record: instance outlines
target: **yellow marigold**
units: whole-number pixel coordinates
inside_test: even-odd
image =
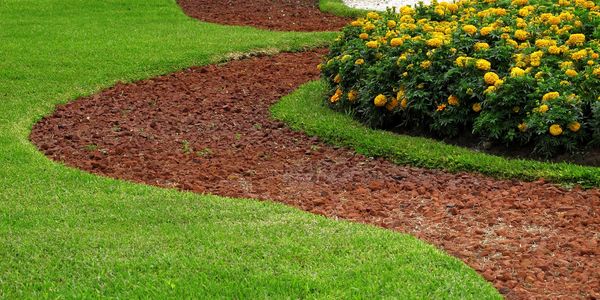
[[[600,76],[600,68],[594,68],[592,72],[593,75]]]
[[[534,76],[535,79],[538,80],[542,79],[544,75],[544,73],[542,72],[537,72]]]
[[[565,71],[565,74],[570,77],[574,77],[578,75],[578,72],[577,71],[572,69],[569,69]]]
[[[486,36],[488,35],[494,30],[493,27],[487,26],[480,28],[480,33],[482,36]]]
[[[549,106],[545,104],[541,105],[538,108],[538,112],[541,113],[545,113],[549,110]]]
[[[561,51],[560,47],[555,46],[551,46],[548,48],[548,52],[551,54],[556,55],[561,53]]]
[[[414,9],[410,6],[406,5],[408,6],[403,6],[400,10],[401,15],[405,16],[406,15],[411,15],[415,13]]]
[[[477,43],[476,43],[474,47],[476,51],[485,50],[485,49],[489,49],[489,47],[490,47],[488,43],[483,42],[479,42]]]
[[[570,123],[568,126],[569,130],[573,131],[571,132],[576,132],[580,130],[581,126],[582,125],[578,122],[577,121]]]
[[[530,13],[530,11],[526,8],[522,8],[518,10],[518,15],[522,17],[525,17],[529,15]]]
[[[355,61],[355,65],[361,65],[365,63],[364,59],[360,58]]]
[[[472,35],[476,33],[477,32],[477,28],[473,25],[464,25],[462,28],[465,33]]]
[[[544,94],[542,98],[542,101],[550,101],[555,99],[561,96],[559,92],[549,92],[545,94]]]
[[[512,77],[520,77],[525,75],[525,70],[522,69],[518,67],[514,67],[516,68],[512,68],[510,75]]]
[[[556,45],[556,41],[549,39],[539,39],[535,41],[535,43],[536,47],[541,48],[549,47],[550,46],[554,46]]]
[[[584,44],[586,38],[584,34],[577,33],[579,34],[571,34],[569,38],[566,43],[569,45],[583,45],[583,42]]]
[[[592,60],[588,60],[587,63],[587,65],[591,66],[595,64],[596,63]]]
[[[517,40],[523,41],[528,39],[529,35],[530,34],[526,31],[519,29],[515,31],[514,36]]]
[[[528,4],[528,0],[513,0],[512,3],[513,5],[524,6]]]
[[[380,94],[374,98],[374,102],[375,106],[380,107],[385,106],[387,102],[387,99],[385,95],[381,94]]]
[[[349,101],[352,102],[353,102],[357,99],[358,95],[358,94],[355,90],[351,90],[348,94],[347,96]]]
[[[369,34],[365,33],[361,33],[360,35],[359,33],[359,38],[365,40],[369,38]]]
[[[377,12],[368,12],[367,15],[368,18],[375,19],[379,19],[380,16],[379,15]]]
[[[549,131],[552,136],[558,136],[562,134],[563,132],[563,130],[561,126],[557,124],[554,124],[550,126]]]
[[[524,132],[527,130],[527,126],[526,123],[523,122],[521,123],[517,126],[519,130],[519,131]]]
[[[403,45],[404,41],[402,38],[393,38],[392,40],[391,38],[390,45],[393,47],[397,47]]]
[[[431,47],[437,48],[441,46],[442,46],[443,42],[444,41],[440,38],[432,38],[428,40],[427,39],[426,44]]]
[[[486,71],[491,69],[491,63],[488,61],[484,59],[477,59],[476,63],[475,64],[477,68],[477,69]]]
[[[379,43],[376,41],[370,41],[366,43],[366,46],[369,48],[377,48],[379,47]]]
[[[587,57],[587,55],[588,55],[586,50],[582,50],[575,52],[571,54],[571,58],[574,60],[581,60]]]
[[[391,100],[385,105],[387,110],[390,111],[391,111],[398,106],[399,102],[396,98],[391,98]]]
[[[335,103],[335,102],[339,101],[340,97],[342,96],[343,92],[341,89],[337,89],[335,93],[331,96],[330,101],[331,103]]]
[[[368,22],[370,23],[366,23],[363,27],[364,30],[366,31],[370,31],[376,28],[376,26],[372,23]]]
[[[387,26],[390,28],[392,28],[396,27],[397,24],[396,21],[392,20],[390,20],[387,22]]]
[[[445,104],[442,104],[438,105],[436,110],[438,111],[442,111],[446,109],[447,105]]]
[[[497,88],[501,86],[504,82],[503,80],[497,80],[494,84],[495,87]]]
[[[337,74],[334,78],[333,82],[334,81],[336,83],[340,83],[342,79],[340,74]]]
[[[447,6],[447,8],[450,12],[455,13],[458,11],[458,5],[457,5],[453,3],[448,3]]]
[[[454,106],[458,106],[460,103],[458,97],[454,96],[456,95],[452,95],[450,96],[449,96],[447,100],[448,100],[448,104]]]
[[[468,60],[468,57],[460,56],[455,60],[456,65],[460,67],[465,67]]]
[[[474,103],[472,106],[472,110],[477,113],[481,111],[482,109],[482,107],[480,103]]]
[[[401,106],[404,110],[407,106],[408,104],[408,102],[406,98],[403,98],[400,103]]]
[[[421,62],[420,66],[422,67],[420,68],[426,69],[430,68],[432,63],[432,62],[428,60],[424,60],[426,61]]]
[[[552,25],[559,25],[561,22],[561,18],[558,16],[553,16],[548,19],[548,23]]]
[[[492,93],[496,91],[496,87],[494,86],[490,86],[482,93],[487,94]]]
[[[484,81],[489,85],[495,85],[496,81],[500,80],[499,76],[496,73],[492,72],[486,72],[484,76]]]

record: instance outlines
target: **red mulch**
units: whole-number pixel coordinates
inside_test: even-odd
[[[288,129],[285,125],[270,118],[268,107],[306,81],[319,77],[315,67],[324,52],[318,51],[247,59],[226,64],[192,68],[172,74],[128,84],[121,84],[97,94],[62,106],[34,127],[30,139],[52,159],[98,174],[161,186],[234,197],[246,197],[278,201],[318,214],[372,224],[412,234],[441,248],[464,261],[493,283],[508,299],[543,298],[600,298],[600,190],[564,189],[542,181],[499,180],[476,174],[452,173],[396,165],[385,160],[363,157],[348,149],[335,148],[303,134]]]
[[[254,0],[244,1],[222,0],[176,0],[187,15],[203,21],[223,24],[249,26],[272,30],[287,31],[337,31],[349,22],[349,19],[328,14],[320,11],[316,0]]]

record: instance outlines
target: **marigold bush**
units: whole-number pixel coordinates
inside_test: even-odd
[[[600,143],[600,12],[600,7],[591,1],[579,0],[535,1],[531,0],[475,1],[463,0],[455,3],[434,3],[428,6],[402,7],[398,12],[391,10],[381,14],[372,12],[346,26],[331,48],[326,60],[318,66],[331,88],[328,101],[332,107],[349,112],[372,126],[401,126],[413,129],[425,130],[442,137],[452,137],[468,130],[485,140],[511,144],[532,144],[538,154],[549,156],[565,150],[572,152]]]

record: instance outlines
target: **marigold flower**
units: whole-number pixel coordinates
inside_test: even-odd
[[[486,71],[491,69],[491,63],[488,61],[484,59],[478,59],[475,64],[477,68],[477,69]]]
[[[477,113],[481,111],[482,109],[482,107],[480,103],[474,103],[472,106],[472,110]]]
[[[569,45],[583,45],[583,42],[584,44],[586,38],[584,34],[579,34],[579,33],[577,34],[571,34],[569,38],[566,43]]]
[[[331,96],[330,101],[331,103],[335,103],[335,102],[339,101],[340,97],[342,96],[343,92],[341,89],[337,89],[335,93]]]
[[[408,104],[408,102],[406,98],[403,98],[400,103],[401,106],[404,110],[407,106]]]
[[[549,109],[549,106],[544,104],[542,106],[541,104],[538,108],[538,112],[544,114],[542,113],[546,113]]]
[[[440,38],[432,38],[428,40],[427,39],[426,44],[431,47],[437,48],[443,45],[443,40]]]
[[[558,136],[562,134],[563,132],[563,130],[561,126],[557,124],[554,124],[550,126],[549,131],[552,136]]]
[[[551,46],[548,48],[548,52],[551,54],[556,55],[561,53],[561,51],[560,47],[555,46]]]
[[[545,94],[544,94],[542,98],[542,101],[550,101],[555,99],[561,96],[559,92],[549,92]]]
[[[477,28],[473,25],[464,25],[462,28],[465,33],[472,35],[476,33],[477,32]]]
[[[393,38],[392,40],[391,38],[390,45],[393,47],[397,47],[403,45],[404,41],[402,38]]]
[[[486,27],[482,27],[480,30],[480,34],[483,36],[487,36],[488,35],[494,30],[493,27],[487,26]]]
[[[476,51],[485,50],[490,48],[488,47],[490,47],[488,43],[483,42],[480,42],[476,43],[474,47]]]
[[[429,69],[431,67],[432,63],[432,62],[428,60],[424,60],[426,61],[421,62],[420,67],[421,65],[421,68],[425,69]]]
[[[375,106],[380,107],[382,107],[386,105],[387,101],[387,97],[385,95],[381,94],[379,94],[379,95],[375,97],[374,102]]]
[[[515,31],[514,35],[517,40],[523,41],[528,39],[529,35],[530,34],[526,31],[520,29]]]
[[[357,99],[358,95],[358,94],[355,90],[351,90],[348,94],[347,96],[349,101],[352,102],[353,102]]]
[[[570,123],[568,126],[569,130],[571,130],[573,132],[578,132],[580,130],[581,126],[582,125],[578,122],[577,121]]]
[[[374,49],[379,47],[379,43],[376,41],[370,41],[366,43],[366,45],[369,49],[370,48]]]
[[[364,59],[360,58],[355,61],[355,65],[361,65],[365,63]]]
[[[369,34],[365,33],[361,33],[360,35],[359,33],[359,38],[365,40],[369,38]]]
[[[399,102],[396,98],[391,98],[391,100],[385,105],[387,110],[390,111],[391,111],[398,106]]]
[[[495,83],[499,80],[500,80],[499,76],[496,73],[492,72],[486,72],[484,76],[484,81],[489,85],[495,85]]]
[[[517,126],[519,130],[519,131],[524,132],[527,130],[527,126],[526,123],[523,122],[521,123]]]
[[[525,70],[522,69],[518,67],[514,67],[516,68],[512,68],[510,75],[512,77],[520,77],[525,75]]]
[[[439,106],[438,104],[436,111],[442,111],[446,109],[447,105],[445,104],[440,104]]]
[[[379,19],[380,16],[379,15],[377,12],[368,12],[367,15],[368,18],[375,19]]]
[[[578,72],[577,71],[572,69],[569,69],[565,71],[565,74],[570,77],[574,77],[578,75]]]
[[[388,20],[387,24],[388,28],[395,28],[397,24],[396,21],[392,20]]]
[[[460,103],[458,97],[454,96],[456,95],[452,95],[450,96],[449,96],[447,100],[448,100],[448,104],[452,106],[458,106]]]

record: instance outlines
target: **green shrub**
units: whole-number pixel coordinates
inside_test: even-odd
[[[462,1],[455,3],[435,3],[428,6],[404,7],[397,13],[391,10],[383,14],[371,13],[347,26],[332,46],[326,59],[319,67],[330,86],[329,101],[332,107],[348,112],[371,126],[386,127],[397,126],[426,131],[441,137],[452,137],[470,131],[483,140],[514,145],[532,144],[539,155],[548,156],[564,151],[574,152],[589,146],[599,137],[598,105],[600,92],[599,6],[590,1],[530,1],[526,0],[502,1]]]

